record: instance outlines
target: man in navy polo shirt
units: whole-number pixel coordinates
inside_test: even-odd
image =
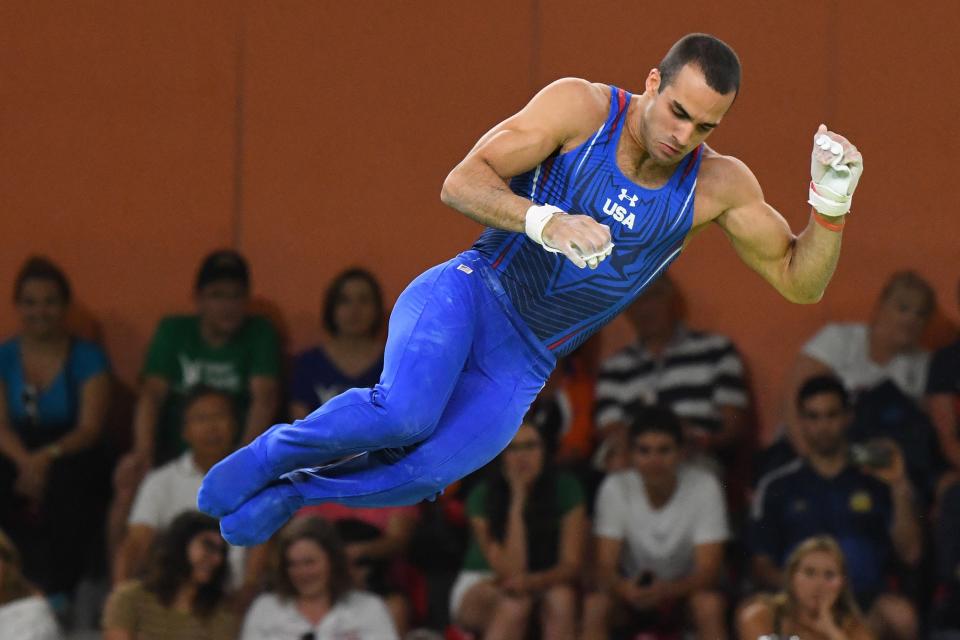
[[[917,638],[916,614],[913,605],[903,597],[882,592],[885,573],[896,556],[904,565],[916,565],[921,555],[921,534],[912,504],[912,488],[905,474],[902,454],[893,442],[883,441],[881,455],[870,461],[870,466],[852,464],[845,433],[851,419],[848,396],[842,383],[831,375],[810,378],[801,388],[797,399],[800,430],[810,453],[767,474],[760,481],[751,514],[750,541],[754,578],[763,587],[777,589],[783,587],[783,563],[793,548],[808,537],[827,534],[836,538],[845,554],[849,581],[859,602],[869,612],[871,624],[880,638]]]

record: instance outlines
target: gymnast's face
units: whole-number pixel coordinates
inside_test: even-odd
[[[666,86],[661,86],[661,77],[658,69],[652,69],[646,80],[644,97],[649,97],[640,117],[640,131],[644,147],[656,163],[665,166],[675,165],[707,138],[733,103],[736,93],[720,94],[708,86],[704,75],[697,66],[688,64],[683,67]]]

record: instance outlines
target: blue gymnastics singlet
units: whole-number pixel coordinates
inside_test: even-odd
[[[559,357],[569,353],[623,310],[678,256],[693,220],[693,196],[702,154],[702,144],[681,161],[667,183],[658,189],[646,189],[627,178],[616,164],[616,152],[632,94],[612,86],[609,116],[601,127],[581,145],[565,153],[556,152],[532,170],[512,178],[510,186],[514,193],[540,204],[551,204],[571,213],[588,215],[609,227],[615,246],[611,255],[595,270],[580,269],[561,254],[548,253],[524,234],[488,228],[473,246],[490,263],[520,318],[547,350]]]

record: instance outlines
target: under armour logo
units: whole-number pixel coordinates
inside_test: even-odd
[[[625,200],[629,201],[629,206],[634,207],[639,199],[639,196],[633,195],[628,195],[628,189],[622,187],[620,195],[619,194],[618,198],[621,202]]]

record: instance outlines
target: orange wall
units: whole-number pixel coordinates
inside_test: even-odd
[[[954,63],[960,54],[951,26],[960,23],[960,5],[948,0],[925,4],[923,12],[864,11],[859,4],[823,0],[804,3],[738,2],[735,8],[689,3],[668,9],[619,0],[494,2],[161,2],[5,3],[0,7],[0,128],[1,273],[8,283],[25,255],[42,251],[62,263],[74,282],[82,310],[95,317],[120,376],[132,382],[155,322],[164,313],[189,309],[192,275],[203,253],[218,246],[238,246],[252,261],[255,294],[280,310],[293,349],[318,339],[318,297],[333,274],[346,264],[367,264],[381,275],[391,300],[421,270],[468,246],[479,227],[441,206],[437,195],[444,176],[486,129],[521,106],[541,85],[570,74],[640,90],[644,75],[676,38],[689,31],[709,30],[735,45],[745,66],[743,91],[711,144],[748,162],[771,201],[797,230],[806,223],[805,196],[811,135],[821,120],[852,138],[865,153],[866,167],[837,275],[824,301],[813,307],[790,306],[739,263],[720,232],[703,233],[672,270],[687,296],[691,323],[732,334],[748,358],[768,429],[786,371],[801,342],[827,320],[864,318],[883,279],[895,268],[914,267],[933,281],[948,317],[955,318],[960,201],[950,181],[956,171],[960,129],[955,111],[960,89]],[[616,322],[603,334],[607,351],[629,338],[623,322]],[[5,303],[0,332],[15,329],[12,305]]]

